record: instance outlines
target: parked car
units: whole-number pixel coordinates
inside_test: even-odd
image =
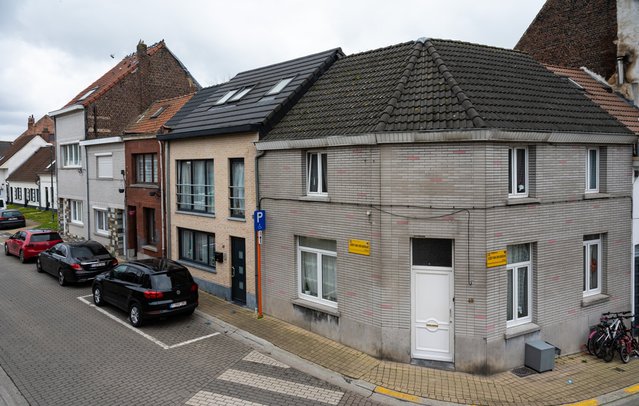
[[[24,215],[18,210],[12,209],[0,209],[0,228],[16,228],[25,227],[26,223]]]
[[[108,271],[118,264],[117,259],[111,255],[103,245],[95,241],[90,241],[66,242],[59,243],[47,250],[40,253],[36,261],[36,267],[38,272],[45,272],[57,276],[59,285],[63,286],[69,283],[78,283],[92,280],[98,275],[103,272]]]
[[[37,256],[40,252],[44,251],[63,241],[58,232],[47,229],[32,229],[17,232],[10,237],[5,241],[4,246],[5,255],[17,255],[23,263]]]
[[[187,268],[176,262],[165,258],[152,258],[133,261],[121,264],[110,271],[97,276],[93,283],[93,300],[96,306],[101,306],[108,303],[128,312],[129,322],[135,327],[141,326],[145,320],[179,314],[192,314],[198,305],[198,287]]]

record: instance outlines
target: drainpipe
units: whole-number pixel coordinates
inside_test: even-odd
[[[257,304],[258,318],[263,318],[262,309],[262,296],[261,273],[259,270],[262,268],[260,263],[261,259],[260,251],[261,253],[261,247],[259,248],[260,252],[258,252],[258,247],[259,241],[255,241],[254,247],[255,249],[255,265],[256,263],[255,272],[255,289],[257,298]],[[255,189],[257,208],[259,211],[261,208],[260,194],[259,183],[259,159],[265,155],[266,151],[258,151],[255,157],[254,163],[255,177]]]
[[[161,213],[161,247],[162,257],[166,257],[165,244],[165,207],[164,196],[165,192],[164,177],[164,164],[163,160],[164,158],[163,147],[163,143],[159,140],[157,140],[159,148],[160,156],[158,160],[160,167],[158,173],[159,176],[162,176],[162,180],[160,182],[160,191]]]
[[[171,241],[170,237],[171,231],[171,217],[169,214],[166,218],[167,225],[166,228],[166,252],[165,254],[167,258],[171,258]],[[164,198],[165,196],[166,200],[165,206],[167,209],[171,207],[170,198],[171,193],[166,190],[170,184],[170,171],[167,170],[163,172],[165,176],[164,181],[164,188],[166,193],[162,193]],[[170,141],[166,141],[164,144],[165,146],[164,153],[165,163],[164,168],[170,168]]]
[[[91,240],[91,216],[90,199],[89,176],[89,170],[88,172],[89,166],[88,162],[89,156],[88,149],[85,145],[85,167],[86,185],[86,189],[87,217],[86,221],[87,227],[87,240]]]

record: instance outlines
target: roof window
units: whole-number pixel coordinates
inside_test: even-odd
[[[272,88],[265,94],[267,95],[272,95],[280,93],[294,78],[295,77],[289,77],[291,78],[286,78],[281,80]]]
[[[166,106],[162,106],[156,110],[150,117],[152,119],[157,118],[166,108]]]
[[[215,104],[218,105],[226,103],[237,91],[237,89],[233,90],[231,90],[229,91],[220,98]]]
[[[239,100],[253,89],[253,86],[249,86],[243,88],[233,95],[230,99],[231,102]]]
[[[94,87],[96,88],[91,89],[88,91],[77,100],[79,101],[83,100],[87,98],[92,94],[98,89],[98,87]]]

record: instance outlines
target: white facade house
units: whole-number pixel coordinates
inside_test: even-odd
[[[4,198],[7,202],[12,202],[14,198],[11,194],[12,190],[10,185],[7,184],[7,180],[12,173],[23,164],[37,151],[42,147],[49,145],[43,138],[37,135],[28,135],[23,139],[19,141],[18,140],[14,141],[24,143],[24,145],[18,143],[14,149],[18,149],[11,156],[7,156],[0,165],[0,197]]]

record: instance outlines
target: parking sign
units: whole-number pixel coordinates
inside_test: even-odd
[[[263,210],[255,210],[253,215],[255,232],[256,231],[260,231],[265,230],[266,224],[266,218],[265,211]]]

